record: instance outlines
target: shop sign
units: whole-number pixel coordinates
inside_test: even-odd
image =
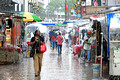
[[[91,6],[91,0],[86,0],[86,6]]]

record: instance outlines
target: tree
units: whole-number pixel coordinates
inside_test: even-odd
[[[48,4],[47,9],[49,9],[49,13],[55,14],[54,13],[54,11],[57,10],[60,6],[62,8],[61,11],[61,12],[65,12],[65,0],[50,0],[52,1]],[[69,11],[70,12],[76,1],[77,0],[67,0],[67,4]]]
[[[39,12],[42,14],[45,14],[45,9],[44,8],[40,8]]]

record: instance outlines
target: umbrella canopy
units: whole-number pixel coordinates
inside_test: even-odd
[[[37,23],[33,24],[31,24],[27,26],[26,27],[27,30],[31,30],[28,32],[35,32],[35,30],[40,30],[41,33],[48,33],[48,29],[47,26],[42,25]]]
[[[58,31],[60,29],[53,29],[53,31]]]
[[[43,33],[48,33],[48,29],[47,26],[36,23],[36,24],[33,25],[36,26],[40,28],[40,32]]]
[[[59,30],[65,30],[63,28],[59,28]]]
[[[42,21],[38,16],[32,13],[26,12],[21,12],[19,13],[20,15],[19,16],[25,17],[27,18],[22,20],[26,22],[33,21]]]
[[[50,31],[49,33],[49,37],[53,36],[57,37],[57,33],[53,32],[55,31]]]

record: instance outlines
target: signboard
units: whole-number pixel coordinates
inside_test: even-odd
[[[23,0],[11,0],[16,3],[23,4]]]
[[[81,14],[77,14],[76,17],[77,18],[81,18]]]
[[[86,5],[84,0],[83,2],[82,0],[81,5],[81,6],[85,6]]]
[[[92,2],[91,4],[91,0],[86,0],[86,6],[91,6]]]
[[[101,6],[103,6],[107,5],[107,1],[105,0],[101,0]]]

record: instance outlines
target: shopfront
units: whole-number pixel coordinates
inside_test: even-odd
[[[21,48],[17,46],[21,45],[20,44],[20,42],[19,39],[20,41],[21,31],[20,33],[21,29],[21,24],[22,18],[7,14],[1,14],[0,17],[0,63],[6,63],[21,62],[23,57],[23,56],[21,52]]]

